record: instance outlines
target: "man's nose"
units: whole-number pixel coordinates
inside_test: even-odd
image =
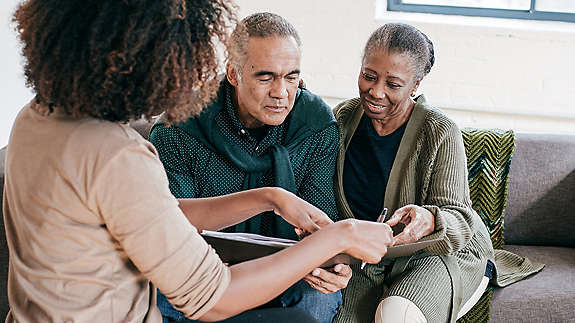
[[[285,80],[281,79],[276,79],[272,84],[272,86],[270,90],[270,96],[273,98],[280,99],[284,99],[288,97],[288,92]]]

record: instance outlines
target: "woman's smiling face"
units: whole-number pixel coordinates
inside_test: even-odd
[[[405,54],[381,49],[375,49],[366,56],[365,55],[358,80],[358,84],[361,103],[365,113],[373,120],[389,120],[402,115],[411,107],[412,102],[409,95],[416,90],[421,80],[416,80],[413,65],[414,63],[412,58]]]

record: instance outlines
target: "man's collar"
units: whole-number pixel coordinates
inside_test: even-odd
[[[233,98],[235,89],[227,80],[223,80],[222,85],[224,88],[223,96],[224,95],[223,101],[224,107],[232,126],[233,130],[246,132],[245,126],[241,122],[237,116],[237,108],[235,104]]]

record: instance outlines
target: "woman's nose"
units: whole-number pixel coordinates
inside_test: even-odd
[[[385,92],[382,87],[376,86],[369,88],[368,94],[374,98],[375,99],[381,99],[385,98]]]

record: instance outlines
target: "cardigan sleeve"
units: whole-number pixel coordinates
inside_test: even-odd
[[[435,232],[431,234],[433,238],[443,236],[443,240],[427,249],[428,252],[436,254],[448,254],[461,250],[473,236],[475,232],[475,225],[479,219],[478,215],[473,211],[469,192],[465,150],[460,130],[453,122],[447,121],[441,125],[440,135],[437,140],[437,149],[432,163],[427,195],[424,201],[424,207],[433,213],[435,217]]]
[[[193,142],[188,135],[175,126],[167,127],[163,125],[155,125],[150,134],[150,141],[156,148],[160,159],[164,166],[169,182],[169,187],[172,194],[178,198],[194,198],[197,194],[195,172],[190,171],[192,168],[191,164],[194,160],[192,156],[193,147],[191,147]]]
[[[334,184],[333,180],[335,172],[337,152],[339,142],[338,137],[337,125],[334,124],[319,132],[313,136],[313,140],[317,143],[312,150],[308,152],[309,162],[301,184],[298,191],[298,196],[322,210],[334,221],[338,219],[338,214],[335,201]]]

